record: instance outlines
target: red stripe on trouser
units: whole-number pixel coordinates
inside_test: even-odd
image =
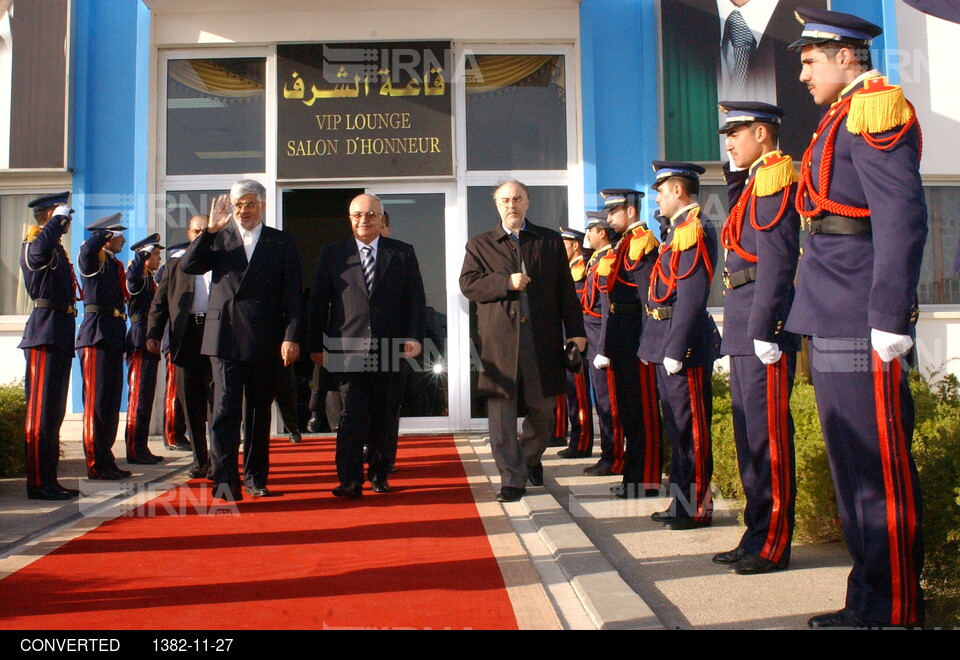
[[[611,470],[614,474],[622,474],[625,465],[624,454],[624,440],[623,429],[620,421],[614,372],[612,367],[606,367],[606,373],[608,384],[608,393],[610,401],[611,416],[613,424],[612,452],[614,460]]]
[[[702,374],[705,367],[688,367],[687,374],[690,397],[691,424],[693,435],[696,495],[697,499],[697,513],[694,519],[699,522],[710,520],[711,508],[711,501],[710,484],[706,483],[706,463],[709,451],[708,438],[706,426],[706,417],[703,405]]]
[[[638,358],[638,366],[640,377],[640,391],[645,438],[645,450],[643,475],[644,483],[650,486],[659,485],[661,481],[661,439],[662,435],[655,367],[651,364],[644,364]]]
[[[138,350],[132,354],[128,373],[128,388],[129,392],[126,429],[125,435],[127,458],[139,458],[136,446],[136,432],[138,420],[138,413],[142,375],[142,352]]]
[[[29,350],[28,365],[30,376],[30,386],[25,433],[28,486],[42,486],[42,477],[40,469],[40,439],[41,417],[43,406],[44,380],[45,374],[47,353],[45,347],[34,347]]]
[[[915,517],[915,506],[912,479],[901,417],[900,395],[901,366],[898,358],[884,364],[874,350],[873,354],[874,388],[885,494],[887,531],[890,559],[892,608],[890,624],[897,625],[916,623],[917,578],[914,574]]]
[[[584,452],[589,450],[593,423],[592,416],[588,416],[589,405],[589,394],[587,385],[586,370],[586,366],[583,366],[580,372],[576,373],[574,379],[577,398],[577,413],[581,431],[576,443],[577,450]]]
[[[555,420],[554,437],[561,438],[565,437],[566,433],[566,393],[556,396],[555,411]]]
[[[96,395],[96,380],[97,374],[96,365],[98,352],[96,347],[84,347],[83,352],[83,387],[84,401],[83,424],[83,442],[86,465],[89,472],[94,472],[95,468],[94,437],[94,422]]]
[[[164,408],[164,434],[166,446],[172,446],[177,444],[176,429],[176,417],[175,410],[177,393],[176,382],[176,366],[168,357],[167,364],[167,375]]]
[[[773,562],[779,562],[786,548],[788,533],[788,511],[791,485],[790,481],[788,435],[788,408],[786,355],[782,355],[778,362],[767,366],[767,415],[770,459],[772,504],[767,537],[760,555]]]

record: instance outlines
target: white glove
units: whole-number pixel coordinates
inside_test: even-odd
[[[641,359],[641,363],[645,366],[649,366],[649,362],[643,359]]]
[[[913,345],[913,340],[910,336],[890,333],[876,329],[871,329],[871,344],[883,362],[888,363],[898,356],[905,354]]]
[[[763,364],[768,365],[774,364],[780,360],[782,353],[777,344],[758,340],[754,340],[754,348],[756,356],[760,359]]]
[[[71,207],[69,205],[61,204],[56,207],[54,211],[54,216],[65,216],[70,218]]]
[[[607,369],[610,365],[610,360],[605,356],[597,354],[593,361],[594,367],[597,369]]]
[[[673,375],[679,373],[683,367],[682,361],[678,361],[665,356],[663,364],[668,374]]]

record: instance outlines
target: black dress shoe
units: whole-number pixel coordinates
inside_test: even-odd
[[[637,499],[657,497],[661,494],[659,489],[647,489],[640,487],[644,484],[626,483],[621,483],[610,486],[610,492],[619,499]]]
[[[499,502],[514,502],[520,500],[526,492],[526,488],[506,487],[502,487],[497,496],[496,500]]]
[[[27,494],[29,499],[56,501],[69,500],[75,498],[80,493],[72,494],[66,489],[40,486],[27,486]]]
[[[583,470],[583,475],[592,477],[607,476],[613,476],[614,474],[610,466],[605,465],[601,463],[598,463]]]
[[[80,491],[75,489],[71,489],[63,487],[60,483],[55,483],[49,487],[56,491],[60,491],[67,494],[71,497],[79,497]]]
[[[192,466],[187,475],[191,478],[209,478],[209,474],[210,468],[206,464],[201,466],[193,467]]]
[[[146,458],[129,458],[125,459],[128,464],[137,465],[152,465],[156,464],[156,461]]]
[[[245,487],[244,490],[253,497],[268,497],[273,496],[273,492],[265,487],[251,486],[253,487]]]
[[[312,433],[320,433],[322,428],[320,419],[318,413],[312,413],[312,414],[307,423],[307,432]]]
[[[345,497],[351,499],[357,499],[361,497],[363,491],[361,483],[356,481],[345,485],[340,485],[334,488],[332,492],[335,497]]]
[[[115,465],[111,466],[113,471],[120,475],[121,478],[128,478],[132,477],[132,472],[128,470],[124,470]]]
[[[88,470],[88,479],[93,480],[120,481],[126,478],[121,471],[114,469],[107,468],[98,470],[96,469]]]
[[[710,527],[712,524],[712,520],[698,521],[692,518],[675,518],[672,520],[667,521],[664,525],[665,528],[673,531],[679,531],[696,529]]]
[[[789,565],[789,560],[784,560],[779,562],[775,562],[755,555],[745,555],[738,561],[730,566],[730,570],[741,575],[748,575],[768,573],[774,571],[785,570]]]
[[[242,501],[243,495],[241,488],[239,486],[225,483],[215,484],[213,491],[213,496],[218,499],[230,502]]]
[[[301,443],[302,438],[301,433],[298,431],[289,434],[289,442],[293,444]]]
[[[719,553],[713,556],[712,560],[714,563],[727,565],[734,564],[743,559],[746,555],[745,551],[742,548],[738,547],[730,551]]]
[[[183,442],[170,445],[165,445],[165,448],[170,451],[192,451],[192,448],[190,444],[185,442]]]
[[[847,628],[868,628],[869,626],[855,614],[845,608],[838,611],[815,616],[808,620],[808,627],[814,629]]]
[[[373,492],[378,493],[388,493],[391,491],[391,487],[386,479],[376,479],[371,481]]]
[[[564,449],[557,453],[557,456],[563,459],[567,459],[588,458],[592,456],[592,452],[588,451],[578,451],[568,447],[569,448]]]
[[[156,455],[151,452],[147,451],[143,457],[151,460],[155,463],[160,463],[165,460],[163,456]]]
[[[544,482],[543,477],[543,464],[536,464],[538,465],[528,466],[528,479],[532,485],[538,487],[543,486]]]
[[[669,511],[671,510],[665,510],[667,511],[655,512],[650,516],[652,520],[656,522],[665,523],[673,521],[679,518]]]

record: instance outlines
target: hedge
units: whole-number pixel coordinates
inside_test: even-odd
[[[0,385],[0,477],[10,477],[23,476],[25,468],[25,439],[24,434],[26,415],[26,406],[24,389],[22,383],[13,383],[5,385]]]

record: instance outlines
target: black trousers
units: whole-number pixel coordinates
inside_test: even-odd
[[[83,442],[88,476],[96,477],[101,470],[117,468],[112,450],[117,434],[122,397],[123,375],[123,352],[118,349],[96,346],[80,348],[80,358],[83,374]]]
[[[25,433],[27,485],[31,487],[49,487],[57,483],[57,469],[59,458],[59,438],[67,401],[70,371],[73,356],[71,352],[61,350],[50,344],[25,349],[26,364],[25,387],[27,414]]]
[[[363,464],[363,445],[367,444],[369,452],[369,477],[371,481],[386,479],[390,459],[385,440],[397,416],[401,399],[403,379],[399,372],[345,372],[339,374],[343,409],[337,434],[336,449],[336,461],[338,478],[342,485],[364,481]]]

